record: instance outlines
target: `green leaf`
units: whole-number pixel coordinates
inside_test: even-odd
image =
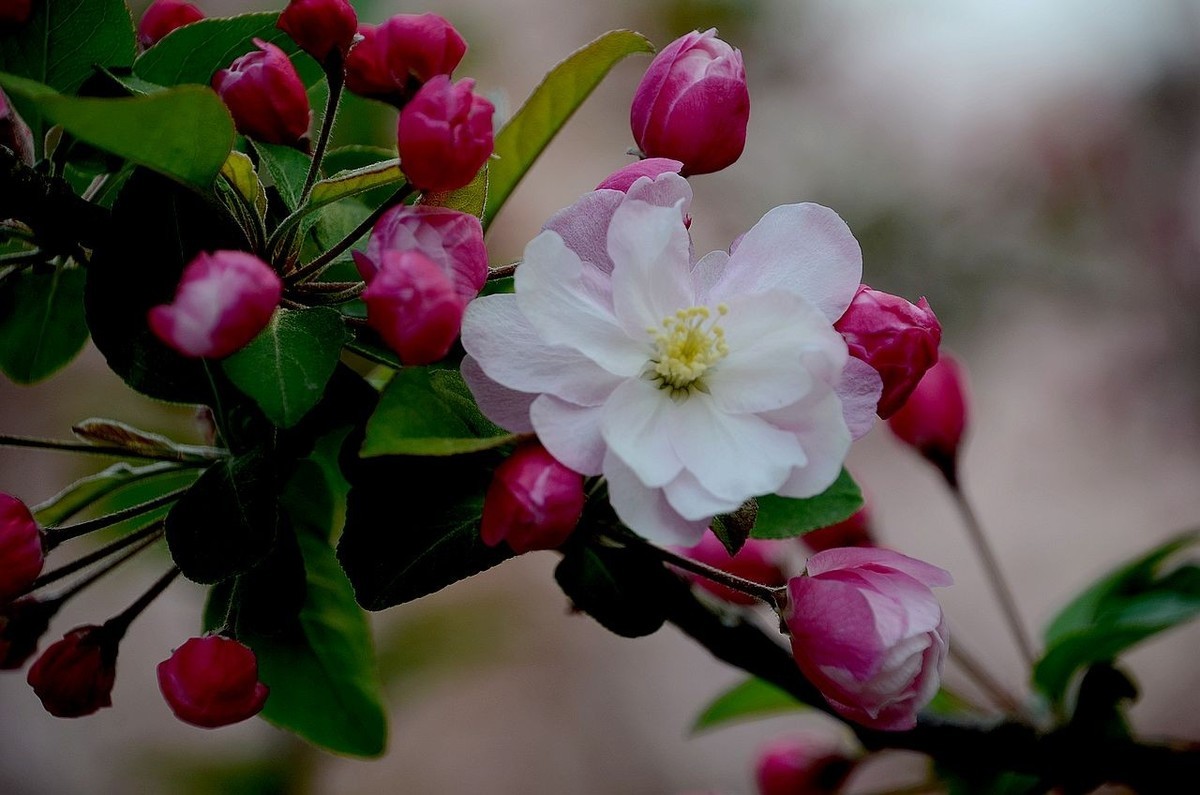
[[[398,371],[384,391],[380,403],[368,424],[361,455],[365,457],[393,455],[444,456],[482,451],[513,442],[518,437],[489,422],[480,412],[460,374],[453,370],[407,367]]]
[[[83,313],[83,299],[86,277],[84,269],[58,269],[52,271],[28,270],[8,277],[0,283],[0,369],[16,383],[31,384],[48,377],[71,361],[80,351],[88,339],[88,330]]]
[[[314,185],[308,206],[308,210],[314,210],[342,199],[384,187],[402,184],[405,180],[398,158],[350,170],[342,171],[318,182]]]
[[[121,489],[149,480],[171,479],[180,474],[187,474],[189,470],[181,470],[170,462],[160,462],[144,466],[135,466],[122,462],[113,465],[100,472],[80,479],[45,502],[35,506],[31,511],[40,526],[46,527],[59,525]],[[171,489],[163,488],[164,492]]]
[[[287,146],[250,141],[259,156],[261,164],[265,167],[281,197],[289,210],[294,210],[299,206],[299,202],[311,163],[311,158],[299,150]]]
[[[730,556],[736,556],[748,539],[757,519],[758,507],[757,500],[752,498],[744,503],[734,512],[714,517],[711,524],[712,531],[721,542]]]
[[[265,220],[268,205],[266,193],[250,157],[240,152],[232,151],[221,169],[221,175],[243,200],[248,207],[252,207],[260,220]]]
[[[1200,566],[1189,562],[1173,567],[1168,565],[1171,559],[1200,540],[1200,531],[1191,531],[1163,544],[1141,558],[1110,573],[1085,591],[1062,610],[1046,630],[1046,650],[1034,670],[1034,683],[1055,705],[1064,703],[1077,673],[1088,666],[1113,661],[1123,652],[1150,637],[1200,616]]]
[[[237,388],[253,399],[272,423],[281,428],[292,427],[316,405],[339,360],[340,349],[349,336],[339,313],[329,308],[318,307],[295,311],[278,310],[266,328],[244,348],[223,360],[221,364],[226,374]]]
[[[811,710],[809,706],[804,704],[785,691],[759,678],[751,677],[721,694],[708,704],[694,722],[691,732],[696,733],[735,722],[761,718],[787,712]]]
[[[350,145],[328,151],[322,164],[323,172],[327,175],[334,175],[338,173],[366,167],[397,158],[395,149],[361,145]],[[387,186],[368,191],[359,196],[359,200],[371,208],[380,206],[394,194],[395,189]]]
[[[653,53],[654,47],[643,35],[627,30],[617,30],[606,33],[574,53],[551,70],[516,113],[500,131],[495,140],[495,158],[490,165],[486,206],[482,221],[486,229],[526,173],[557,133],[616,63],[633,53]]]
[[[659,561],[636,549],[592,544],[578,544],[567,548],[565,555],[555,570],[555,579],[576,608],[588,614],[608,630],[624,637],[642,637],[656,632],[666,620],[661,607],[660,591],[666,586],[674,583],[674,578]]]
[[[824,492],[814,497],[803,499],[794,499],[768,495],[757,498],[758,506],[757,520],[750,537],[762,539],[774,539],[789,538],[808,532],[830,526],[848,518],[863,506],[862,492],[847,471],[843,469],[836,481]]]
[[[322,71],[313,59],[303,54],[287,34],[277,28],[278,11],[246,14],[232,17],[204,19],[175,30],[140,56],[133,65],[133,75],[150,82],[165,86],[193,83],[208,86],[219,69],[227,68],[236,58],[256,50],[253,39],[257,38],[277,45],[291,56],[303,83],[310,87],[321,79]]]
[[[425,194],[421,200],[422,204],[447,208],[470,214],[482,219],[487,205],[489,190],[489,178],[490,166],[486,162],[470,183],[463,187],[452,191]]]
[[[228,157],[234,142],[233,122],[219,97],[208,88],[183,86],[143,96],[109,99],[62,96],[46,85],[11,75],[0,74],[0,85],[11,94],[25,99],[39,110],[43,116],[83,142],[165,175],[185,185],[206,190],[210,187]]]

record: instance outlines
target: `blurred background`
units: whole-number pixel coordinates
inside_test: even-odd
[[[970,370],[974,397],[964,476],[1031,627],[1039,630],[1060,606],[1104,570],[1200,520],[1200,4],[1192,0],[915,0],[889,4],[860,0],[612,0],[608,2],[358,0],[360,20],[377,23],[393,13],[432,10],[452,20],[471,46],[458,75],[473,76],[506,115],[516,108],[549,67],[608,28],[634,27],[662,46],[684,31],[714,27],[745,55],[753,101],[749,137],[741,162],[721,173],[694,179],[693,234],[698,252],[724,247],[775,204],[815,200],[839,211],[863,245],[867,283],[913,300],[925,294],[945,326],[945,342]],[[792,715],[690,736],[699,708],[740,677],[670,628],[636,642],[612,636],[586,617],[572,615],[551,577],[556,555],[535,552],[425,600],[373,616],[392,717],[390,748],[381,760],[363,762],[318,753],[258,720],[210,734],[175,721],[157,691],[153,667],[199,627],[203,589],[180,582],[135,624],[122,648],[113,708],[84,720],[60,721],[45,714],[20,674],[0,675],[0,792],[12,795],[127,793],[555,793],[577,795],[706,792],[751,793],[754,751],[770,738],[800,727],[839,732],[838,725],[816,716]],[[1026,677],[935,472],[878,428],[855,446],[849,465],[869,496],[881,542],[952,570],[958,584],[941,594],[959,642],[987,661],[1010,688],[1021,691]],[[649,59],[631,58],[613,71],[514,195],[488,239],[495,264],[514,259],[547,217],[629,161],[628,102]],[[35,388],[0,382],[0,431],[63,438],[78,419],[105,415],[187,440],[196,438],[191,409],[156,404],[124,387],[91,347],[67,371]],[[1143,687],[1132,721],[1144,735],[1200,738],[1200,628],[1192,625],[1139,648],[1126,661]],[[104,464],[40,452],[0,450],[1,487],[34,504]],[[61,613],[52,633],[104,618],[126,605],[162,570],[161,558],[103,583]],[[338,142],[395,144],[392,111],[351,100]],[[850,792],[872,792],[921,781],[921,760],[897,755],[866,764],[850,782]],[[212,16],[282,6],[275,3],[194,0]],[[953,669],[947,681],[971,692]]]

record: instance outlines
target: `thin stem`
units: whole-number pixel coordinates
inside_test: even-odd
[[[62,603],[71,598],[158,541],[157,537],[152,536],[147,538],[135,545],[125,553],[114,559],[101,568],[71,586],[50,600]]]
[[[293,284],[305,281],[320,274],[339,256],[351,247],[354,243],[371,230],[382,215],[394,206],[402,202],[414,193],[415,189],[407,183],[397,190],[395,194],[373,212],[350,233],[343,239],[315,259],[290,274],[286,277],[288,282]]]
[[[321,166],[335,122],[344,84],[344,70],[340,54],[335,51],[325,66],[328,88],[328,94],[325,112],[315,147],[313,157],[299,201],[299,205],[305,205],[319,175]]]
[[[1003,685],[999,683],[976,657],[964,648],[958,639],[952,638],[949,648],[949,656],[976,685],[1000,708],[1012,714],[1021,714],[1023,709],[1020,703]]]
[[[65,527],[47,528],[44,543],[45,551],[49,552],[60,544],[97,530],[109,527],[127,519],[141,515],[178,500],[191,487],[182,487],[142,503],[115,512],[111,514]]]
[[[487,280],[493,280],[508,277],[514,275],[521,261],[520,260],[492,268],[488,271]]]
[[[321,281],[309,281],[297,286],[293,289],[299,292],[332,293],[344,291],[358,287],[364,283],[360,281],[341,281],[337,282]]]
[[[311,291],[303,291],[308,294],[300,302],[311,307],[312,305],[329,306],[344,303],[361,296],[367,287],[364,282],[353,283],[352,287],[335,292]],[[308,285],[300,285],[303,287]]]
[[[132,623],[181,573],[178,567],[173,565],[170,570],[156,581],[149,589],[124,611],[105,623],[105,627],[115,633],[117,637],[122,637]]]
[[[720,570],[697,561],[686,558],[664,549],[631,534],[621,536],[618,540],[624,543],[633,542],[654,554],[662,560],[672,565],[758,599],[774,607],[778,606],[778,594],[783,589],[773,588]]]
[[[31,448],[144,460],[173,462],[181,466],[205,466],[217,459],[216,455],[202,456],[197,453],[177,451],[168,451],[156,452],[131,450],[120,446],[96,445],[56,440],[0,434],[0,446]]]
[[[46,259],[49,255],[44,252],[40,249],[33,249],[0,255],[0,266],[13,265],[28,265]]]
[[[968,534],[980,557],[987,577],[1001,608],[1003,614],[1024,661],[1031,670],[1034,665],[1035,657],[1033,646],[1019,614],[1014,596],[1004,577],[995,553],[985,535],[977,515],[956,478],[946,478]]]
[[[119,551],[148,538],[160,536],[163,532],[163,521],[159,520],[147,526],[55,570],[45,573],[35,580],[23,593],[27,594],[79,571]]]

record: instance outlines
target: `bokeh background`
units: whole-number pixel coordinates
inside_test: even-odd
[[[834,207],[863,244],[867,282],[913,299],[925,294],[946,327],[945,345],[966,360],[974,391],[964,476],[1030,625],[1038,629],[1060,605],[1104,570],[1200,519],[1200,4],[1191,0],[906,0],[701,0],[578,2],[539,0],[358,1],[361,20],[376,23],[392,13],[434,10],[457,25],[472,47],[458,74],[474,76],[503,112],[511,112],[553,63],[608,28],[634,27],[662,45],[685,31],[713,26],[744,52],[753,99],[747,153],[728,171],[694,179],[693,233],[698,251],[722,248],[776,204],[810,199]],[[0,675],[0,791],[12,795],[132,793],[555,793],[575,795],[751,791],[754,750],[773,736],[803,727],[838,733],[833,721],[797,714],[691,736],[688,728],[704,702],[740,678],[670,628],[638,642],[617,638],[569,608],[551,578],[556,555],[536,552],[424,600],[374,617],[393,723],[387,756],[367,763],[318,753],[258,720],[210,734],[175,722],[156,690],[153,667],[199,627],[203,590],[181,582],[135,624],[122,649],[113,709],[73,722],[48,717],[19,674]],[[1024,688],[1024,674],[950,504],[933,471],[879,428],[855,446],[849,464],[869,495],[881,541],[953,570],[958,584],[942,594],[959,642],[984,658],[1013,690]],[[498,219],[489,240],[494,263],[514,259],[547,217],[629,161],[628,105],[647,58],[620,64],[552,146]],[[0,381],[0,431],[62,437],[84,416],[110,417],[192,439],[191,409],[153,403],[123,386],[91,348],[56,379],[28,389]],[[1200,632],[1196,626],[1166,634],[1126,660],[1143,687],[1132,721],[1143,734],[1200,737]],[[34,504],[103,464],[46,453],[0,450],[0,485]],[[163,561],[144,560],[68,606],[53,628],[57,632],[119,611],[157,575]],[[337,134],[341,142],[393,144],[394,120],[384,108],[353,101]],[[896,755],[868,763],[851,782],[850,792],[873,792],[922,780],[920,759]],[[278,7],[278,3],[195,0],[211,16]],[[971,692],[953,669],[947,681]]]

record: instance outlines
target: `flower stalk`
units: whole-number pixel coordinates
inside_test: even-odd
[[[182,487],[144,502],[98,518],[63,527],[52,527],[45,530],[43,546],[47,553],[62,543],[101,529],[106,528],[128,519],[139,516],[174,502],[187,492],[190,487]]]
[[[122,550],[148,539],[156,540],[164,534],[164,520],[159,520],[72,562],[61,567],[41,575],[23,592],[27,594],[82,570]]]
[[[410,184],[405,183],[393,195],[365,219],[343,239],[307,264],[287,275],[285,281],[289,284],[297,284],[318,276],[343,253],[373,228],[375,224],[388,209],[403,202],[415,192],[415,188]]]
[[[663,561],[675,567],[692,573],[757,599],[778,610],[786,598],[786,588],[775,588],[744,578],[733,575],[697,561],[681,556],[653,544],[632,534],[625,534],[616,540],[627,545],[631,542],[649,551]]]

